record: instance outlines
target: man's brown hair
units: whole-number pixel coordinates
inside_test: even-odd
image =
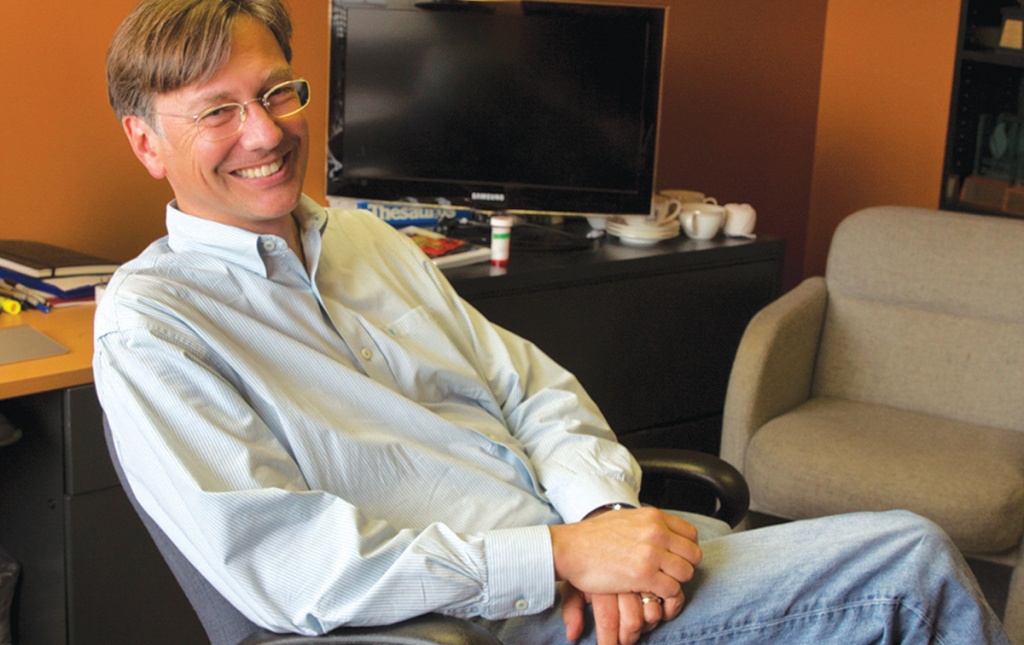
[[[197,81],[201,82],[212,77],[230,56],[232,29],[235,20],[240,16],[249,16],[268,27],[280,46],[286,60],[290,63],[292,55],[290,43],[292,28],[287,9],[280,0],[143,0],[126,18],[115,34],[107,53],[107,80],[109,101],[119,119],[127,115],[138,115],[151,123],[153,97],[157,94],[172,91]]]

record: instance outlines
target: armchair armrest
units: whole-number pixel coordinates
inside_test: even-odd
[[[730,375],[724,408],[721,447],[721,457],[742,471],[747,446],[754,433],[768,421],[806,401],[810,395],[813,374],[828,300],[825,278],[813,276],[765,307],[752,318],[741,340]]]
[[[740,472],[730,464],[713,455],[694,451],[669,448],[644,448],[632,450],[633,454],[645,473],[663,476],[672,479],[677,479],[695,482],[712,491],[717,498],[718,506],[712,516],[726,522],[732,527],[736,527],[746,515],[750,500],[750,493],[745,480]]]
[[[240,645],[501,645],[500,641],[482,627],[472,622],[438,614],[430,614],[389,626],[354,628],[348,627],[320,636],[304,636],[274,633],[262,630],[245,639]]]

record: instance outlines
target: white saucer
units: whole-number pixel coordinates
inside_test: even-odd
[[[613,230],[609,229],[608,232],[619,237],[628,237],[636,239],[649,239],[660,240],[673,238],[679,235],[679,232],[669,232],[661,234],[646,234],[620,230]]]
[[[649,247],[654,245],[663,240],[662,239],[656,238],[638,238],[619,236],[618,238],[621,243],[628,246],[641,247]]]
[[[607,224],[607,232],[617,237],[626,244],[637,246],[650,246],[659,241],[673,238],[680,235],[680,229],[676,226],[644,226],[628,225],[610,221]]]
[[[679,227],[644,227],[621,225],[617,225],[609,223],[606,230],[612,230],[624,232],[631,236],[665,237],[678,234],[680,230]]]
[[[634,225],[626,224],[614,221],[608,221],[605,227],[609,230],[629,231],[633,235],[642,235],[659,236],[677,234],[680,229],[679,225],[675,222],[664,225]]]

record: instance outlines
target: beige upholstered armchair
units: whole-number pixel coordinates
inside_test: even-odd
[[[857,212],[841,223],[832,241],[825,277],[812,277],[754,316],[740,344],[729,383],[723,423],[722,457],[743,472],[751,491],[751,510],[788,520],[861,510],[910,509],[940,524],[967,555],[1014,567],[1005,617],[1006,627],[1018,644],[1024,642],[1024,570],[1019,553],[1024,525],[1024,221],[905,207],[880,207]]]

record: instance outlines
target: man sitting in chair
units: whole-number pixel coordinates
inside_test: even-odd
[[[403,236],[364,211],[327,211],[301,193],[310,142],[304,111],[315,89],[291,68],[290,19],[278,0],[142,0],[115,35],[108,56],[109,97],[135,154],[153,177],[168,180],[175,196],[166,211],[167,234],[117,272],[99,306],[95,326],[95,378],[117,453],[140,503],[202,574],[249,619],[273,631],[318,634],[342,625],[380,625],[435,611],[478,621],[505,643],[594,642],[605,644],[708,642],[1006,642],[960,555],[933,524],[906,513],[852,515],[758,530],[698,541],[697,519],[639,507],[640,470],[575,379],[523,339],[491,324],[458,297],[440,272]]]

